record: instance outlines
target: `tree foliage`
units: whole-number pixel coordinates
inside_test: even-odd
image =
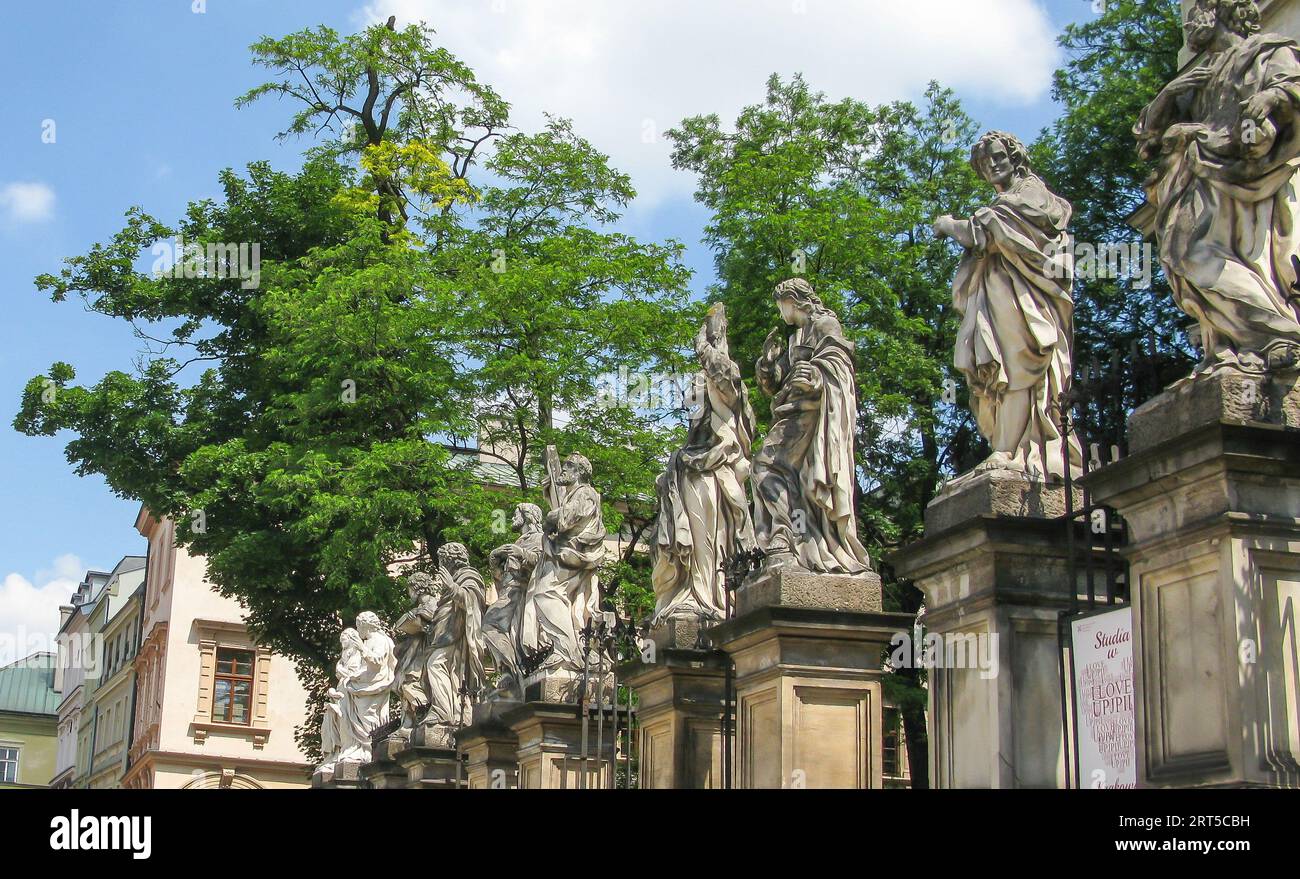
[[[599,376],[613,369],[679,369],[694,320],[678,243],[643,243],[610,229],[634,193],[631,183],[563,119],[553,119],[535,134],[509,130],[507,104],[420,26],[397,31],[391,22],[349,37],[322,27],[254,44],[252,57],[276,77],[238,100],[285,97],[297,106],[284,134],[313,137],[300,173],[286,173],[261,162],[221,174],[223,199],[196,201],[174,225],[132,207],[120,232],[36,282],[57,300],[78,295],[96,312],[133,323],[145,345],[137,364],[84,386],[65,362],[28,382],[14,427],[29,434],[72,432],[65,451],[79,472],[103,474],[114,491],[177,521],[178,541],[207,560],[209,580],[247,607],[249,627],[262,643],[295,659],[307,683],[319,689],[332,667],[339,627],[363,608],[391,613],[402,600],[395,575],[430,564],[439,544],[459,539],[481,553],[510,539],[509,510],[519,499],[537,500],[538,453],[548,442],[592,457],[612,526],[650,518],[654,479],[673,429],[662,413],[600,406]],[[202,267],[180,275],[147,267],[148,254],[177,234],[194,246],[235,242],[260,245],[257,283]]]

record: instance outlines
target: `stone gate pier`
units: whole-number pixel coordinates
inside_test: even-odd
[[[1138,785],[1150,787],[1300,787],[1300,621],[1300,372],[1292,370],[1265,376],[1226,371],[1182,383],[1139,408],[1129,420],[1130,456],[1091,475],[1087,481],[1095,498],[1114,507],[1129,524],[1131,543],[1123,550],[1131,567]]]
[[[1066,737],[1068,725],[1063,714],[1058,619],[1070,605],[1069,560],[1062,517],[1067,510],[1064,485],[1029,480],[1021,473],[994,470],[969,476],[940,494],[926,510],[926,538],[895,553],[891,560],[898,575],[912,579],[925,595],[927,632],[942,645],[929,672],[929,743],[932,786],[938,788],[1064,788],[1067,782]]]

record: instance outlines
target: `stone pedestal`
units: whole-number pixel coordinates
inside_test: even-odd
[[[466,761],[467,788],[474,790],[493,789],[514,789],[518,787],[517,768],[518,737],[501,718],[507,712],[520,706],[519,702],[493,701],[474,706],[474,722],[457,733],[458,748]]]
[[[638,699],[640,788],[646,789],[720,789],[723,785],[722,752],[722,716],[724,704],[726,653],[697,649],[699,622],[675,621],[679,625],[665,626],[650,633],[655,645],[653,662],[635,661],[620,667],[618,678],[635,691]]]
[[[380,742],[373,748],[372,761],[362,766],[359,773],[365,787],[372,789],[406,789],[408,780],[407,770],[396,759],[397,755],[409,748],[409,743],[400,739],[387,739]]]
[[[581,779],[584,769],[582,757],[582,723],[578,705],[544,702],[528,702],[504,712],[500,718],[517,739],[518,788],[523,789],[577,789],[584,786]],[[585,787],[589,789],[610,788],[613,771],[614,748],[612,724],[605,723],[603,749],[598,742],[596,718],[592,716],[588,721],[588,736]]]
[[[1265,378],[1227,372],[1179,385],[1141,407],[1129,420],[1130,455],[1088,477],[1094,498],[1116,508],[1127,522],[1131,540],[1124,552],[1130,564],[1135,659],[1137,763],[1139,787],[1224,786],[1300,787],[1300,624],[1300,384],[1294,371]]]
[[[360,774],[362,764],[354,762],[336,763],[332,769],[324,770],[317,770],[312,777],[312,789],[356,789],[366,786]]]
[[[465,787],[464,772],[457,753],[454,749],[428,746],[419,741],[418,730],[411,743],[399,738],[386,739],[374,750],[374,760],[361,768],[360,773],[367,787],[374,789],[456,789]]]
[[[856,577],[826,577],[780,569],[759,576],[738,590],[737,606],[746,612],[710,631],[711,640],[732,656],[736,666],[737,748],[734,785],[741,789],[814,788],[878,789],[882,787],[883,723],[882,692],[883,651],[897,631],[910,630],[912,619],[907,615],[881,613],[880,579],[873,574]]]
[[[1057,518],[1067,511],[1064,486],[1029,481],[1021,474],[991,470],[960,481],[936,498],[926,512],[926,538],[895,553],[891,561],[898,575],[912,580],[925,594],[927,636],[939,636],[944,649],[936,652],[936,667],[928,672],[931,785],[936,788],[1064,788],[1068,782],[1062,707],[1058,618],[1071,604],[1065,524]]]

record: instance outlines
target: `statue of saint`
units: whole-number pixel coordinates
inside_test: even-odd
[[[479,573],[469,564],[469,552],[462,544],[450,543],[439,548],[437,578],[418,571],[407,580],[414,606],[393,626],[401,634],[399,691],[402,704],[402,732],[407,734],[417,726],[460,726],[469,718],[463,701],[476,699],[484,683],[481,627],[486,588]]]
[[[702,369],[695,377],[689,429],[685,446],[673,454],[657,483],[659,509],[651,549],[656,607],[651,627],[673,618],[722,619],[726,605],[723,564],[737,552],[755,547],[754,531],[745,487],[751,468],[749,460],[754,433],[754,416],[738,365],[729,356],[725,307],[715,304],[696,337],[695,350]]]
[[[966,220],[944,215],[933,224],[936,235],[954,239],[966,249],[952,289],[954,306],[962,318],[955,353],[955,366],[965,375],[977,426],[992,448],[992,456],[976,470],[1016,470],[1036,479],[1063,476],[1066,468],[1060,421],[1060,402],[1072,383],[1073,320],[1071,243],[1067,228],[1073,210],[1068,202],[1052,193],[1030,167],[1026,147],[1013,135],[995,131],[984,135],[972,150],[972,167],[998,192],[994,202]],[[1077,438],[1069,438],[1070,467],[1078,469],[1083,461]]]
[[[1188,48],[1204,59],[1169,83],[1144,110],[1134,130],[1142,157],[1156,160],[1157,167],[1147,187],[1148,200],[1156,210],[1155,233],[1160,243],[1161,261],[1178,306],[1199,323],[1204,357],[1195,374],[1204,375],[1226,367],[1253,372],[1294,364],[1300,345],[1300,300],[1297,296],[1297,263],[1292,259],[1300,250],[1300,125],[1295,124],[1300,102],[1300,46],[1290,38],[1260,32],[1260,13],[1254,0],[1196,0],[1184,23]]]
[[[395,678],[396,660],[393,641],[384,631],[377,614],[367,611],[356,617],[357,629],[347,628],[341,634],[341,656],[336,666],[337,684],[329,690],[321,730],[321,749],[324,760],[317,771],[332,771],[338,763],[368,763],[371,759],[371,735],[389,721],[390,692]]]
[[[499,598],[486,612],[483,619],[483,643],[498,676],[495,693],[513,693],[517,691],[522,680],[519,659],[518,629],[522,618],[522,605],[535,562],[520,544],[506,544],[493,551],[488,560]]]
[[[604,560],[606,531],[603,520],[600,494],[591,483],[592,469],[589,459],[574,453],[560,467],[552,446],[547,452],[549,477],[546,489],[552,508],[543,520],[543,549],[525,595],[519,634],[521,656],[539,656],[549,651],[542,668],[564,667],[571,669],[583,669],[580,633],[598,610],[599,600],[598,570]]]
[[[783,322],[794,329],[788,340],[780,327],[770,332],[756,366],[758,384],[772,399],[772,426],[753,465],[754,521],[758,543],[768,553],[768,564],[827,574],[857,574],[869,571],[868,554],[857,533],[854,505],[856,468],[854,450],[857,410],[854,347],[845,337],[837,315],[825,307],[807,280],[797,278],[778,284],[774,294]]]

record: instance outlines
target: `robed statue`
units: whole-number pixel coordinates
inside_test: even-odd
[[[547,447],[548,479],[544,487],[551,508],[543,520],[541,554],[524,595],[519,634],[521,660],[537,661],[540,669],[561,668],[581,670],[585,662],[580,635],[599,608],[598,571],[604,560],[606,531],[603,519],[601,496],[592,484],[592,465],[584,455],[573,453],[561,465],[553,447]]]
[[[543,515],[540,507],[531,503],[520,503],[515,509],[511,523],[520,535],[517,541],[497,548],[489,555],[489,566],[495,589],[496,599],[483,616],[483,641],[486,652],[497,674],[496,691],[498,695],[516,693],[522,680],[519,639],[523,616],[523,603],[532,574],[541,557],[543,541],[542,525]]]
[[[854,347],[845,337],[837,316],[825,306],[807,280],[797,278],[780,283],[773,293],[782,319],[792,332],[777,327],[768,337],[755,367],[760,388],[771,397],[772,425],[753,464],[754,520],[758,545],[767,552],[769,567],[787,567],[825,574],[861,574],[869,570],[868,554],[857,533],[855,510],[856,468],[854,446],[857,411]]]
[[[1294,363],[1300,344],[1300,298],[1297,294],[1297,254],[1300,250],[1300,129],[1295,114],[1300,105],[1300,47],[1289,37],[1260,32],[1260,12],[1254,0],[1197,0],[1185,20],[1186,46],[1202,60],[1169,83],[1143,112],[1134,130],[1141,155],[1157,163],[1147,189],[1164,269],[1178,307],[1199,323],[1204,358],[1195,374],[1207,374],[1226,367],[1253,372]]]
[[[726,603],[723,569],[726,562],[739,552],[755,548],[755,537],[746,489],[755,419],[738,365],[730,358],[724,306],[714,305],[695,339],[695,351],[701,367],[692,384],[690,421],[685,445],[671,455],[666,469],[657,482],[659,509],[650,549],[653,562],[652,582],[657,602],[652,627],[670,619],[723,619]]]
[[[961,319],[953,362],[966,380],[977,425],[993,452],[976,470],[1013,470],[1036,479],[1064,476],[1067,450],[1070,468],[1077,471],[1081,464],[1081,450],[1077,438],[1064,439],[1061,429],[1061,402],[1070,389],[1073,370],[1073,319],[1071,242],[1067,229],[1072,212],[1071,204],[1050,190],[1032,170],[1025,147],[1014,135],[995,131],[984,135],[972,150],[972,168],[998,192],[993,202],[965,220],[944,215],[933,224],[936,235],[953,239],[966,249],[953,285],[953,304]]]
[[[395,678],[396,664],[393,641],[384,631],[377,614],[367,611],[356,617],[357,629],[345,628],[340,637],[341,655],[336,667],[337,683],[328,691],[321,729],[321,751],[324,759],[317,771],[332,771],[340,763],[368,763],[371,759],[371,735],[389,721],[390,691]]]
[[[486,589],[480,574],[469,564],[469,552],[462,544],[450,543],[439,548],[436,577],[420,571],[407,578],[413,606],[393,627],[399,634],[399,672],[398,689],[402,706],[402,733],[407,734],[417,726],[457,727],[468,721],[468,703],[477,698],[484,684],[481,626]]]

